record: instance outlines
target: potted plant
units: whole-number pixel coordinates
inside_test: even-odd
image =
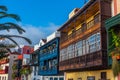
[[[111,52],[110,50],[110,55],[108,56],[111,56],[112,60],[112,68],[114,77],[118,76],[120,73],[120,66],[119,62],[120,58],[120,31],[113,29],[111,29],[110,32],[112,36],[112,43],[109,48],[111,49],[112,48]]]
[[[12,79],[15,79],[17,76],[14,72],[12,75]]]
[[[26,68],[22,68],[20,71],[20,74],[23,75],[25,75],[26,79],[27,80],[28,80],[28,75],[31,73],[31,69],[27,67],[24,67]]]
[[[13,64],[12,69],[15,70],[17,69],[17,65],[15,64]]]
[[[27,68],[23,68],[20,70],[20,74],[25,74],[23,75],[30,74],[31,73],[31,69]]]

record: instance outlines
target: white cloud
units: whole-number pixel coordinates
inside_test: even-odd
[[[55,25],[54,23],[51,23],[47,26],[35,26],[27,24],[20,24],[22,23],[18,24],[21,25],[23,29],[25,29],[26,32],[21,35],[24,36],[28,38],[32,41],[32,45],[38,44],[40,39],[45,38],[49,35],[55,31],[59,28],[59,25]],[[26,42],[20,39],[17,39],[17,40],[21,45],[21,43],[26,44]],[[18,34],[18,32],[16,31],[11,30],[9,33],[10,34]],[[7,32],[6,33],[7,35]]]

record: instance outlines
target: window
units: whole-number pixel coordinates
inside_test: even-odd
[[[34,77],[36,75],[36,71],[34,71]]]
[[[101,48],[101,39],[100,41],[101,37],[100,39],[100,33],[97,33],[96,38],[96,50],[100,50]]]
[[[54,80],[58,80],[58,78],[54,78]]]
[[[88,75],[87,80],[95,80],[95,76],[89,76]]]
[[[53,59],[52,64],[54,68],[57,68],[57,62],[58,64],[57,59]]]
[[[53,59],[48,61],[49,63],[49,69],[53,69],[57,68],[57,59]]]
[[[88,22],[87,25],[87,29],[91,28],[94,24],[94,20],[92,20]]]
[[[75,45],[75,52],[74,50],[75,54],[75,57],[79,56],[78,55],[78,51],[77,42]]]
[[[51,78],[50,76],[50,80],[53,80],[52,76]]]
[[[76,31],[77,36],[78,35],[82,33],[82,29],[81,28],[77,30]]]
[[[95,38],[96,40],[96,34],[95,34],[89,37],[89,45],[90,53],[96,51],[96,43]]]
[[[82,31],[84,32],[86,29],[86,25],[85,21],[82,25]]]
[[[83,52],[82,48],[82,44],[83,46],[82,41],[80,41],[76,43],[75,51],[76,51],[75,55],[80,56],[82,55],[82,50]]]
[[[27,50],[27,54],[31,53],[30,52],[30,50]]]
[[[99,22],[100,20],[100,14],[98,14],[94,16],[94,22],[95,24]]]
[[[83,40],[83,54],[87,53],[85,52],[86,50],[86,40]]]
[[[62,58],[63,50],[64,49],[60,50],[60,56],[59,57],[60,61],[64,60]]]
[[[59,80],[64,80],[64,78],[62,77],[60,77]]]
[[[69,45],[67,49],[68,55],[69,60],[70,59],[74,57],[74,45],[70,45],[70,47]]]
[[[35,65],[34,69],[35,67],[35,71],[37,71],[37,67]]]
[[[86,41],[86,53],[89,53],[89,38],[87,38]]]
[[[49,60],[49,69],[52,69],[52,60]]]
[[[106,72],[101,72],[101,79],[102,79],[106,80],[107,79],[106,74]]]
[[[94,34],[86,39],[86,47],[87,51],[86,49],[87,52],[85,53],[89,53],[97,51],[101,49],[101,42],[100,37],[100,33],[95,33],[97,34]]]
[[[63,48],[65,49],[60,50],[60,61],[64,61],[64,60],[68,59],[68,55],[67,48]]]

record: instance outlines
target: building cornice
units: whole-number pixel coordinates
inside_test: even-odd
[[[120,14],[117,15],[105,21],[105,24],[107,31],[112,27],[116,26],[116,25],[120,24]]]

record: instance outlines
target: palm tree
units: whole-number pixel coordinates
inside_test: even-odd
[[[0,53],[5,53],[11,50],[9,49],[16,46],[14,46],[14,45],[18,46],[19,48],[19,46],[18,42],[13,39],[16,38],[21,38],[28,42],[30,44],[33,42],[29,41],[31,40],[27,38],[19,35],[12,35],[4,34],[0,34],[0,41],[3,41],[7,39],[8,40],[12,41],[14,44],[6,44],[8,45],[1,43],[0,44]],[[19,34],[21,34],[25,32],[25,30],[21,28],[22,27],[17,24],[13,22],[8,22],[10,21],[6,22],[3,22],[5,23],[0,22],[0,31],[7,30],[8,32],[12,29],[17,30]],[[18,15],[14,14],[8,14],[7,11],[7,7],[5,6],[1,6],[0,4],[0,20],[7,18],[11,18],[15,20],[17,22],[21,21],[20,17]]]

